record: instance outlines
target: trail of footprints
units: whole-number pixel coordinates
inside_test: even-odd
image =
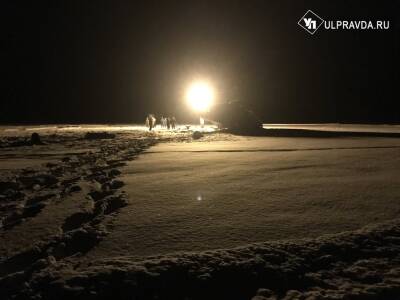
[[[120,209],[128,204],[127,195],[121,189],[125,183],[117,179],[121,172],[119,168],[125,165],[125,162],[134,159],[140,152],[158,142],[155,138],[124,140],[119,141],[113,140],[105,142],[98,152],[92,153],[85,153],[71,157],[65,157],[60,164],[47,164],[48,172],[38,174],[32,170],[27,170],[13,182],[9,182],[7,187],[12,187],[16,194],[10,198],[8,210],[2,210],[2,230],[8,230],[21,223],[24,219],[33,217],[38,215],[46,205],[53,201],[62,201],[65,196],[77,192],[82,192],[79,182],[86,181],[93,187],[86,196],[90,202],[91,206],[66,218],[62,226],[62,233],[53,237],[48,242],[40,241],[30,248],[0,262],[0,283],[10,276],[18,282],[26,280],[34,270],[46,267],[52,260],[56,261],[71,256],[84,254],[94,247],[107,233],[103,223],[105,219],[115,217]]]

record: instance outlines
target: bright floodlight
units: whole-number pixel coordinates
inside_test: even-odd
[[[208,111],[213,102],[214,98],[214,96],[213,89],[207,83],[203,82],[196,82],[190,86],[187,92],[186,97],[188,102],[193,109],[199,112],[204,112]]]

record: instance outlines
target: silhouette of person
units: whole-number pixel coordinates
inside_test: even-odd
[[[147,116],[145,120],[145,126],[148,128],[150,128],[150,123],[149,116]]]
[[[171,121],[171,125],[172,129],[175,129],[176,121],[175,117],[173,116],[172,115]]]
[[[203,128],[205,123],[205,122],[204,118],[200,117],[200,122],[201,128]]]
[[[168,116],[166,121],[167,125],[167,129],[169,130],[171,127],[171,118],[169,117]]]
[[[156,123],[156,118],[151,114],[150,113],[149,122],[150,124],[149,129],[150,131],[155,127]]]

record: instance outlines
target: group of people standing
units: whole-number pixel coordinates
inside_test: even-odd
[[[160,124],[161,128],[170,129],[175,129],[176,127],[176,119],[174,116],[170,117],[167,117],[161,116],[160,120]],[[157,124],[157,120],[153,114],[149,114],[146,118],[145,123],[146,127],[148,127],[150,131],[155,128]]]

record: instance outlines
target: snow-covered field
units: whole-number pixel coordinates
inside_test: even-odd
[[[400,133],[400,125],[392,125],[386,124],[388,125],[354,124],[328,123],[330,124],[265,124],[262,126],[266,129],[295,129],[318,130],[324,131],[347,132],[395,132]]]
[[[215,128],[206,127],[204,137],[194,141],[190,133],[201,128],[181,126],[175,133],[161,129],[149,134],[142,126],[121,125],[117,126],[103,125],[13,127],[0,127],[0,292],[7,299],[16,296],[21,298],[62,299],[106,299],[112,296],[117,299],[248,299],[320,299],[396,299],[400,294],[400,224],[397,219],[400,211],[400,138],[393,136],[311,136],[301,137],[299,131],[291,138],[289,130],[307,129],[334,132],[349,132],[400,133],[399,126],[345,125],[280,125],[264,125],[284,133],[281,137],[271,136],[243,136],[214,132]],[[24,139],[37,131],[42,137],[43,145],[31,145]],[[84,136],[88,132],[109,132],[104,136]]]
[[[355,138],[329,139],[252,137],[228,141],[159,144],[147,150],[136,160],[132,161],[124,168],[122,177],[131,205],[123,210],[114,224],[113,233],[94,251],[92,255],[153,255],[181,251],[202,250],[240,246],[250,243],[270,240],[320,236],[324,234],[357,229],[365,225],[396,218],[400,212],[400,139],[361,139]]]
[[[31,133],[36,132],[40,134],[45,134],[49,135],[52,134],[81,134],[87,132],[99,132],[103,131],[112,132],[140,132],[147,131],[147,128],[141,124],[123,124],[117,125],[97,124],[68,125],[69,124],[61,125],[53,125],[33,125],[27,126],[23,125],[17,126],[0,126],[0,137],[15,136],[29,136]],[[215,130],[217,126],[208,125],[203,128],[195,124],[182,124],[177,126],[176,132],[181,132],[190,130],[195,131],[210,132]],[[171,132],[168,130],[160,127],[160,125],[156,125],[155,131],[160,132]]]

